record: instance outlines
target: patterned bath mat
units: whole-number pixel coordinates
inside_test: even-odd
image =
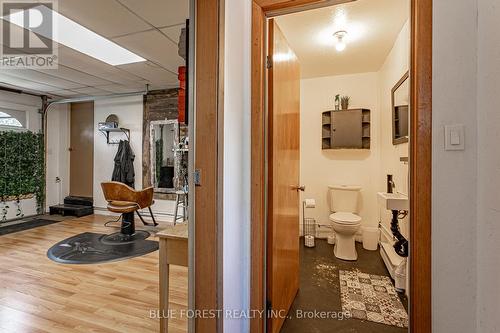
[[[408,315],[397,294],[389,277],[369,274],[353,271],[345,271],[341,270],[339,273],[341,293],[342,312],[348,312],[354,318],[400,327],[408,328]]]

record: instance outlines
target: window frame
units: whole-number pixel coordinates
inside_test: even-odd
[[[5,124],[1,124],[1,119],[5,119],[6,117],[4,118],[0,116],[0,130],[23,130],[27,129],[27,122],[28,118],[26,110],[18,110],[1,107],[0,108],[0,114],[3,113],[11,117],[6,119],[10,119],[12,118],[16,120],[20,123],[21,126],[9,125]]]

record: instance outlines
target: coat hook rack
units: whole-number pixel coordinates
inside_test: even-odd
[[[126,128],[108,128],[104,129],[100,129],[100,130],[106,138],[107,144],[119,144],[120,141],[118,140],[110,140],[110,133],[122,133],[126,136],[128,141],[130,141],[130,130]]]

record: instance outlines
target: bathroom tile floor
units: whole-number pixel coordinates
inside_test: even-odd
[[[340,288],[339,279],[339,270],[357,270],[366,273],[386,276],[390,276],[378,251],[368,251],[363,249],[362,244],[356,243],[358,258],[357,262],[350,262],[337,259],[333,254],[333,245],[329,245],[326,240],[316,239],[316,248],[305,248],[301,238],[301,258],[300,289],[289,313],[289,317],[285,322],[280,333],[294,333],[298,332],[321,333],[406,333],[408,329],[355,319],[322,319],[318,318],[304,319],[299,319],[298,314],[314,314],[310,311],[341,312]],[[401,301],[407,310],[407,299],[404,295],[400,295]]]

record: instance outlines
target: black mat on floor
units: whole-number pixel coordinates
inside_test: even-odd
[[[158,250],[159,246],[158,242],[149,240],[138,240],[130,243],[113,245],[103,243],[101,239],[107,235],[103,234],[91,233],[87,232],[72,237],[64,240],[56,244],[49,249],[47,253],[48,258],[56,262],[68,264],[94,264],[122,260],[144,255]]]
[[[42,226],[49,225],[54,223],[61,222],[56,220],[38,219],[32,219],[34,220],[20,222],[18,223],[6,226],[1,226],[0,224],[0,236],[12,233],[31,229]]]

